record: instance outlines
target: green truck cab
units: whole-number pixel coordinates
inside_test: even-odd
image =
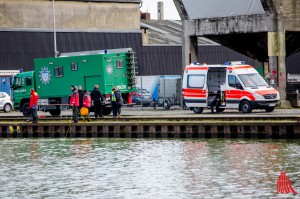
[[[71,85],[82,86],[83,90],[92,91],[95,84],[98,84],[105,100],[103,112],[106,116],[111,113],[110,95],[113,87],[116,86],[122,94],[124,100],[130,101],[132,92],[133,94],[136,90],[135,63],[135,53],[129,48],[125,49],[119,49],[92,51],[69,53],[65,53],[56,58],[43,58],[34,60],[34,71],[24,72],[18,74],[13,77],[12,86],[14,97],[14,107],[20,111],[25,115],[29,114],[29,107],[30,89],[34,88],[38,94],[40,107],[45,111],[49,111],[51,115],[60,115],[61,108],[60,107],[69,103],[69,99],[71,95]]]

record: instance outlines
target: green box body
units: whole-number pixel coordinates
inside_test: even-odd
[[[22,108],[23,100],[27,101],[30,96],[30,88],[35,88],[38,94],[40,99],[47,99],[56,103],[62,103],[61,98],[69,98],[71,94],[71,85],[77,86],[81,85],[83,89],[89,91],[93,90],[95,84],[98,84],[103,95],[107,94],[111,94],[112,89],[115,85],[121,92],[123,97],[127,97],[129,93],[136,91],[135,84],[135,75],[134,52],[130,50],[117,52],[114,49],[114,53],[107,53],[70,56],[63,56],[55,58],[43,58],[34,60],[34,71],[20,73],[14,77],[14,100],[16,108],[20,107]]]

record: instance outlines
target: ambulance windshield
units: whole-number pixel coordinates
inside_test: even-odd
[[[246,74],[238,75],[245,87],[255,87],[264,86],[268,86],[268,85],[264,79],[257,73],[253,73],[255,74]]]

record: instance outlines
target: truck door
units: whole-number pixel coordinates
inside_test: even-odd
[[[243,88],[240,82],[235,75],[231,74],[228,74],[227,79],[226,89],[225,93],[226,105],[227,108],[238,108],[239,106],[240,100],[242,96],[242,92]]]

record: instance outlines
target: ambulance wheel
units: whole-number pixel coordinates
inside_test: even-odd
[[[112,109],[110,108],[104,108],[103,111],[103,115],[109,115],[112,111]]]
[[[22,108],[22,112],[24,116],[29,116],[30,114],[29,102],[27,102],[23,104]]]
[[[53,116],[59,116],[61,114],[61,110],[60,109],[57,109],[53,110],[49,110],[49,113]]]
[[[193,109],[194,113],[199,114],[203,112],[203,108],[201,107],[194,107]]]
[[[275,107],[269,107],[265,108],[266,112],[270,112],[274,111]]]
[[[244,113],[251,113],[252,112],[252,108],[249,102],[247,101],[243,101],[240,106],[241,106],[241,111]]]

